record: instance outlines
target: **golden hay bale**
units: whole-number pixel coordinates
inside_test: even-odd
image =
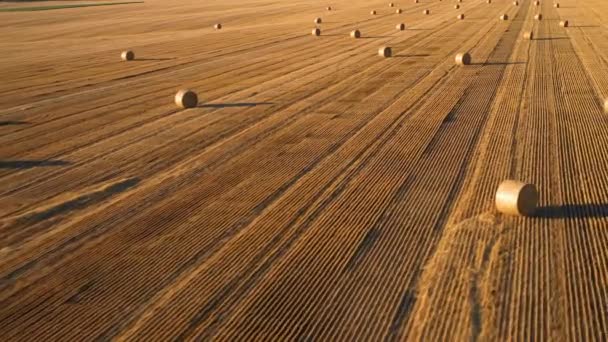
[[[518,6],[519,4],[519,2],[518,1],[514,1],[513,4],[514,6]]]
[[[401,31],[405,30],[406,27],[404,23],[401,23],[396,25],[396,29]]]
[[[536,6],[540,6],[540,1],[534,1],[534,5]]]
[[[389,3],[389,7],[394,7],[394,3],[390,2],[392,3]]]
[[[387,58],[392,56],[392,51],[391,47],[381,47],[380,49],[379,47],[378,54],[379,56]]]
[[[352,32],[351,30],[350,37],[353,38],[360,38],[361,36],[361,34],[359,30],[353,30]]]
[[[542,20],[542,14],[536,14],[534,17],[535,20],[540,20],[538,21]]]
[[[193,108],[197,106],[198,102],[198,98],[196,93],[191,90],[187,89],[182,89],[177,92],[174,99],[176,105],[181,108]]]
[[[554,6],[556,8],[560,8],[560,4],[559,3],[555,3]]]
[[[330,6],[328,6],[326,7],[327,11],[331,11],[332,9],[332,7]]]
[[[509,215],[522,216],[529,216],[533,215],[538,204],[539,196],[537,189],[534,185],[512,180],[504,180],[499,186],[496,193],[495,200],[496,207],[499,212]]]
[[[506,14],[504,14],[500,16],[500,20],[508,20],[508,15]]]
[[[320,36],[321,34],[321,30],[318,28],[314,28],[312,31],[312,35],[315,36]]]
[[[402,13],[402,9],[396,9],[395,13],[397,14],[401,14]]]
[[[374,10],[373,10],[369,13],[372,15],[376,15],[378,13]]]
[[[124,61],[130,61],[134,59],[134,52],[130,50],[126,50],[121,53],[121,59]]]
[[[423,11],[423,14],[428,15],[430,14],[430,10],[426,9]]]
[[[559,25],[562,27],[568,27],[569,25],[569,24],[568,20],[564,20],[560,21]]]
[[[459,3],[462,3],[462,0],[458,0]]]
[[[490,4],[492,3],[492,0],[487,0],[487,3]]]
[[[214,25],[214,29],[218,30],[222,29],[222,24],[218,23]]]
[[[464,20],[464,14],[459,14],[457,17],[457,19],[462,20]]]
[[[529,31],[528,31],[523,34],[524,39],[528,40],[532,40],[533,38],[533,32]]]
[[[471,57],[470,54],[465,52],[466,53],[458,53],[455,57],[455,63],[458,65],[469,65],[471,61]]]
[[[460,9],[460,5],[457,4],[455,5],[454,6],[455,9]]]
[[[419,3],[419,0],[414,0],[414,3]]]
[[[314,19],[314,23],[316,24],[320,24],[322,23],[322,19],[318,17]]]

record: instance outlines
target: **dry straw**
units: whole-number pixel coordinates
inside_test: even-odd
[[[504,214],[518,216],[530,216],[534,214],[538,203],[539,197],[537,189],[534,185],[512,180],[504,180],[499,186],[496,193],[495,200],[496,207],[498,211]]]
[[[523,34],[524,39],[528,40],[532,40],[533,38],[533,32],[529,31],[528,31]]]
[[[395,13],[397,14],[401,14],[402,13],[402,9],[396,9]]]
[[[316,24],[320,24],[322,23],[322,19],[318,17],[314,19],[314,23]]]
[[[504,14],[500,16],[500,20],[508,20],[508,15],[506,14]]]
[[[471,57],[469,53],[463,52],[465,53],[458,53],[455,57],[455,63],[458,65],[469,65],[471,62]]]
[[[326,10],[327,8],[327,11],[331,11],[332,9],[332,7],[331,6],[327,6]]]
[[[133,51],[129,50],[128,50],[121,52],[121,59],[124,61],[130,61],[134,59],[134,55]]]
[[[560,8],[560,4],[559,3],[555,3],[554,6],[556,8]]]
[[[369,13],[372,15],[376,15],[378,13],[374,10],[373,10]]]
[[[404,23],[401,23],[396,25],[396,29],[401,31],[405,30],[406,27]]]
[[[389,7],[394,7],[394,3],[390,2],[392,3],[389,3]]]
[[[454,5],[454,7],[455,9],[459,9],[461,7],[459,6],[461,5],[458,4]]]
[[[315,36],[320,36],[321,34],[321,30],[318,28],[314,28],[312,31],[312,35]]]
[[[605,113],[607,113],[608,115],[608,97],[604,102],[604,109]]]
[[[387,58],[392,56],[392,51],[391,47],[381,47],[380,49],[379,47],[378,54],[379,56]]]
[[[426,9],[423,11],[423,14],[428,15],[430,14],[430,10]]]
[[[457,19],[462,20],[464,20],[464,14],[459,14],[457,17]]]
[[[559,25],[562,27],[568,27],[569,25],[569,24],[568,20],[562,20],[564,21],[560,21]]]
[[[518,6],[519,4],[519,2],[518,1],[514,1],[513,4],[514,6]]]
[[[198,98],[196,93],[191,90],[187,89],[181,89],[183,90],[179,90],[175,96],[174,100],[176,105],[181,108],[193,108],[197,106],[198,102]]]
[[[359,30],[353,30],[352,32],[351,30],[350,37],[353,38],[360,38],[361,36],[361,34]]]
[[[222,29],[222,24],[218,23],[214,25],[214,29],[218,30]]]
[[[538,21],[542,20],[542,14],[536,14],[534,17],[535,20],[540,20]]]

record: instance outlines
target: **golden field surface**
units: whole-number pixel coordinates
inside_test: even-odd
[[[532,1],[464,0],[456,10],[454,0],[398,1],[392,9],[385,0],[147,0],[143,3],[6,13],[3,9],[82,3],[71,1],[0,3],[0,331],[0,341],[153,340],[560,340],[587,341],[608,339],[608,117],[602,106],[608,95],[608,2],[604,0],[561,0],[559,9],[546,0],[535,6]],[[540,192],[539,208],[533,217],[507,216],[496,211],[493,199],[498,185],[507,178],[535,184]],[[199,106],[180,110],[172,98],[182,87],[198,92]],[[473,56],[471,65],[455,66],[454,55],[467,51]],[[120,61],[120,53],[128,48],[136,52],[134,61]],[[311,35],[315,17],[321,17],[321,37]],[[392,58],[377,56],[381,46],[391,46]],[[348,36],[354,28],[362,31],[360,40]],[[533,41],[522,38],[525,31],[533,31]],[[396,24],[404,22],[407,30],[397,31]]]

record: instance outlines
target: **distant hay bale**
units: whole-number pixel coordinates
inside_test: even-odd
[[[198,98],[196,93],[191,90],[187,89],[182,89],[177,92],[174,99],[177,106],[181,108],[193,108],[197,106],[198,102]]]
[[[487,3],[490,4],[492,3],[492,0],[487,0]]]
[[[376,15],[378,13],[374,10],[373,10],[369,13],[372,15]]]
[[[569,26],[569,24],[568,20],[562,20],[562,22],[561,20],[559,24],[561,27],[565,27],[565,28]]]
[[[322,23],[322,19],[318,17],[314,19],[314,23],[316,24],[320,24]]]
[[[414,0],[414,3],[419,3],[419,0]]]
[[[220,23],[218,23],[214,25],[214,29],[218,30],[222,29],[222,24]]]
[[[388,58],[392,56],[392,48],[390,47],[380,47],[378,51],[378,55],[382,57]]]
[[[506,14],[504,14],[500,16],[500,20],[508,20],[508,15]]]
[[[542,20],[542,14],[536,14],[534,17],[535,20],[540,20],[538,21]]]
[[[534,1],[534,5],[536,6],[540,6],[540,1]]]
[[[555,3],[554,6],[556,8],[560,8],[560,4],[559,3]]]
[[[389,7],[394,7],[394,3],[390,2],[392,3],[389,3]]]
[[[457,5],[454,5],[455,10],[456,9],[460,9],[460,5],[459,4],[455,4]]]
[[[402,9],[396,9],[395,13],[397,14],[401,14],[402,13]]]
[[[134,52],[130,50],[126,50],[121,53],[121,59],[124,61],[130,61],[134,59]]]
[[[462,20],[464,20],[464,14],[459,14],[457,17],[457,19]]]
[[[533,38],[533,32],[529,31],[525,32],[523,36],[524,38],[524,39],[528,40],[532,40]]]
[[[351,30],[350,37],[353,38],[360,38],[361,36],[361,34],[359,30],[353,30],[352,32]]]
[[[455,63],[458,65],[469,65],[471,62],[471,58],[470,54],[465,52],[466,53],[458,53],[455,57]]]
[[[423,14],[428,15],[430,14],[430,10],[426,9],[423,11]]]
[[[396,29],[402,31],[406,29],[406,27],[404,23],[401,23],[396,25]]]
[[[332,9],[332,7],[330,6],[328,6],[326,7],[327,11],[331,11]]]
[[[320,36],[321,34],[321,30],[318,28],[314,28],[312,31],[312,35],[315,36]]]
[[[538,191],[534,185],[512,180],[504,180],[499,186],[496,192],[495,199],[495,204],[498,211],[504,214],[518,216],[532,216],[536,210],[539,199]]]
[[[519,2],[518,1],[514,1],[513,4],[514,6],[518,6],[519,4]]]

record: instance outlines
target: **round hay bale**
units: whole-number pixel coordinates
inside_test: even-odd
[[[528,40],[532,40],[533,38],[533,32],[529,31],[528,31],[523,34],[524,39]]]
[[[487,0],[487,3],[490,4],[492,3],[492,0]]]
[[[214,29],[218,30],[222,29],[222,24],[220,23],[218,23],[214,25]]]
[[[134,52],[130,50],[126,50],[121,53],[121,59],[124,61],[130,61],[134,59]]]
[[[454,5],[455,10],[456,9],[460,9],[460,5],[459,4],[455,4],[457,5]]]
[[[369,13],[372,15],[376,15],[378,13],[374,10],[373,10]]]
[[[507,19],[508,21],[508,15],[506,14],[504,14],[500,16],[500,20],[506,21]]]
[[[458,0],[459,3],[462,3],[462,0]]]
[[[536,14],[534,17],[535,20],[540,20],[538,21],[542,20],[542,14]]]
[[[193,91],[188,89],[182,89],[177,92],[174,99],[176,105],[181,108],[193,108],[197,106],[198,102],[198,98],[197,94]]]
[[[568,20],[561,20],[559,24],[560,26],[565,28],[569,26],[569,24]]]
[[[423,14],[428,15],[430,14],[430,10],[426,9],[423,11]]]
[[[536,6],[540,6],[540,1],[534,1],[534,5]]]
[[[534,185],[512,180],[504,180],[499,186],[496,193],[495,200],[496,207],[498,211],[504,214],[518,216],[532,216],[534,213],[538,204],[539,196],[538,191]]]
[[[519,2],[518,1],[514,1],[513,4],[514,6],[518,6],[519,4]]]
[[[406,29],[406,27],[404,23],[399,23],[401,24],[397,24],[396,27],[397,30],[402,31]]]
[[[332,9],[332,7],[330,6],[328,6],[326,7],[327,11],[331,11]]]
[[[414,3],[419,3],[419,0],[414,0]]]
[[[465,52],[466,53],[458,53],[455,57],[455,63],[458,65],[469,65],[471,62],[471,58],[470,54]]]
[[[391,47],[380,47],[378,51],[378,55],[382,57],[388,58],[392,56],[392,51]]]
[[[556,8],[560,8],[560,4],[559,3],[555,3],[554,6]]]
[[[464,14],[459,14],[457,17],[457,19],[462,20],[464,20]]]
[[[401,14],[402,13],[402,9],[396,9],[395,13],[397,14]]]
[[[321,30],[318,28],[314,28],[312,31],[312,35],[315,36],[320,36],[321,34]]]
[[[320,24],[322,23],[322,19],[318,17],[314,19],[314,23],[316,24]]]
[[[353,30],[352,32],[351,30],[350,37],[353,38],[360,38],[361,36],[361,34],[359,30]]]
[[[389,3],[389,7],[394,7],[394,3],[390,2],[392,3]]]

